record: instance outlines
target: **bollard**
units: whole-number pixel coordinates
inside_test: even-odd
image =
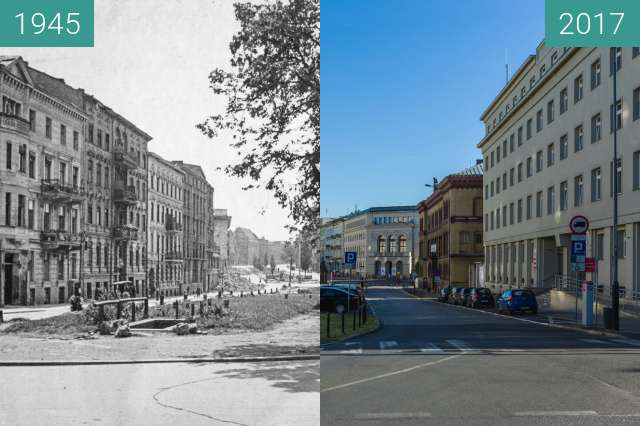
[[[204,311],[204,304],[202,300],[200,303],[200,307],[199,312],[200,316],[202,316]]]
[[[250,295],[253,296],[254,296],[253,292],[251,289]]]
[[[345,332],[345,318],[344,311],[341,315],[341,327],[342,333],[344,336]]]
[[[144,302],[144,310],[143,319],[147,319],[149,316],[149,307],[148,298],[146,298]]]
[[[191,306],[191,317],[194,317],[195,315],[195,304],[192,303]]]
[[[359,328],[362,327],[362,309],[360,306],[358,309],[358,326]]]
[[[178,319],[179,315],[179,305],[177,299],[174,303],[175,315],[175,319]]]
[[[117,319],[120,319],[121,315],[121,303],[119,302],[117,302]]]
[[[136,310],[135,301],[131,303],[132,313],[131,322],[135,322],[136,318],[135,320]]]
[[[240,296],[242,299],[243,295],[243,291],[241,291]]]
[[[331,337],[330,336],[330,322],[331,312],[327,313],[327,319],[326,330],[327,338]]]
[[[284,295],[286,300],[287,299],[288,299],[289,294],[287,293]]]
[[[363,324],[366,324],[367,320],[367,305],[365,304],[363,308]]]
[[[3,321],[3,312],[4,311],[0,310],[0,323],[4,322]]]
[[[225,308],[229,308],[229,299],[225,299],[223,302],[223,307]]]
[[[210,307],[212,306],[212,299],[208,299],[209,308]]]
[[[104,305],[99,305],[98,312],[98,321],[100,322],[104,320]]]
[[[353,329],[355,332],[356,328],[356,313],[357,312],[353,311]]]

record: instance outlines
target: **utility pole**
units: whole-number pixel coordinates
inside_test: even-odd
[[[619,294],[618,271],[618,244],[618,192],[619,192],[617,175],[618,165],[617,140],[618,121],[617,118],[617,62],[618,58],[617,53],[617,48],[613,48],[612,62],[613,70],[613,106],[612,110],[613,136],[613,162],[612,166],[613,184],[613,224],[612,228],[613,236],[613,269],[611,290],[612,294],[612,318],[611,325],[613,330],[619,330]]]

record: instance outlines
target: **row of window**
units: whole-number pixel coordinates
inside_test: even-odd
[[[396,240],[396,236],[390,236],[387,238],[380,236],[377,239],[377,253],[387,253],[387,246],[389,254],[395,254],[397,251],[400,255],[406,253],[407,244],[407,240],[405,236],[401,236]]]
[[[16,147],[11,141],[6,143],[5,166],[7,170],[15,170],[26,175],[30,178],[37,179],[37,154],[33,151],[28,150],[26,144],[22,144]],[[78,188],[79,172],[79,168],[73,165],[71,177],[67,172],[69,167],[65,161],[58,160],[58,175],[57,177],[62,185],[72,184],[74,188]],[[54,160],[49,156],[45,156],[44,165],[44,179],[49,180],[53,179],[53,174]],[[13,160],[16,149],[18,153],[18,162],[15,166]]]
[[[518,163],[517,168],[510,168],[507,181],[507,171],[495,179],[495,185],[493,180],[488,184],[485,185],[485,200],[486,200],[507,189],[507,186],[512,186],[523,181],[523,163]],[[593,144],[600,141],[602,137],[602,120],[601,113],[597,113],[591,119],[591,143]],[[573,130],[573,153],[579,152],[584,149],[584,129],[582,123]],[[560,136],[559,145],[559,162],[568,158],[570,150],[568,133]],[[622,100],[620,100],[615,107],[615,119],[611,119],[611,132],[613,132],[613,124],[616,123],[618,129],[621,129],[623,125],[623,113]],[[551,168],[556,162],[556,144],[553,142],[546,147],[546,166]],[[634,90],[633,121],[640,119],[640,86]],[[545,159],[545,152],[540,150],[536,153],[535,160],[535,173],[541,173],[544,167]],[[533,159],[530,155],[525,161],[527,179],[533,175]],[[496,151],[500,159],[500,148]],[[613,104],[610,109],[613,115]],[[493,151],[491,157],[493,161]],[[517,172],[517,182],[516,179],[516,170]]]
[[[515,152],[516,142],[518,147],[522,146],[525,139],[530,140],[533,136],[533,118],[528,118],[524,126],[521,126],[491,152],[485,159],[484,163],[487,170],[492,168],[509,154]],[[614,131],[614,123],[617,123],[618,130],[622,128],[622,113],[623,105],[622,98],[617,101],[616,105],[610,104],[610,132]],[[591,118],[591,143],[599,141],[602,136],[602,117],[600,112]],[[591,64],[591,92],[601,85],[601,68],[600,59]],[[583,81],[583,75],[579,74],[573,81],[573,103],[576,104],[584,98]],[[569,110],[569,98],[568,87],[564,87],[559,94],[559,110],[560,116]],[[619,71],[622,65],[622,48],[611,48],[611,76],[615,65]],[[633,121],[640,119],[640,87],[633,91]],[[546,118],[547,125],[553,123],[556,117],[555,108],[555,98],[547,101]],[[537,134],[543,130],[545,116],[542,108],[537,111],[535,117]],[[576,141],[576,151],[582,150],[582,134],[579,141]],[[634,47],[633,54],[634,59],[639,55]],[[583,133],[582,126],[578,126],[575,130]]]
[[[485,231],[496,229],[523,222],[523,199],[519,199],[517,203],[511,202],[509,206],[505,205],[489,213],[485,213]],[[602,200],[602,171],[599,167],[592,170],[590,174],[590,199],[592,203]],[[618,194],[622,193],[623,183],[622,176],[624,159],[620,158],[614,172],[613,161],[610,165],[610,195],[614,195],[614,183]],[[584,178],[582,174],[573,178],[573,207],[580,207],[584,205]],[[564,181],[559,184],[559,211],[566,211],[569,207],[569,181]],[[556,185],[546,189],[546,215],[552,215],[556,213]],[[636,151],[633,155],[633,180],[632,184],[633,190],[640,190],[640,151]],[[544,191],[538,191],[535,195],[535,217],[543,217],[543,207]],[[526,196],[526,220],[532,219],[534,214],[534,194]]]
[[[413,223],[413,218],[410,216],[386,216],[382,217],[373,217],[373,224],[377,225],[382,224],[386,224],[409,223]]]
[[[151,174],[150,179],[150,186],[152,190],[155,190],[164,195],[169,196],[179,201],[183,200],[182,199],[182,193],[181,188],[174,184],[159,176]]]
[[[151,222],[156,222],[165,225],[167,224],[167,220],[169,220],[169,216],[179,224],[183,223],[182,222],[182,213],[173,209],[168,208],[168,206],[165,210],[165,206],[161,206],[160,204],[154,204],[152,201],[150,204],[150,218]]]

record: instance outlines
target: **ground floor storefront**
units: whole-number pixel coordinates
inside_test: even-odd
[[[534,238],[520,239],[515,238],[511,241],[485,242],[485,259],[484,272],[485,284],[496,292],[511,287],[527,287],[543,289],[553,288],[560,282],[570,279],[586,280],[600,286],[602,292],[609,293],[612,279],[613,228],[609,226],[590,229],[586,235],[586,257],[594,259],[596,270],[592,272],[572,271],[571,252],[571,235],[567,233],[543,235]],[[618,281],[624,297],[638,298],[640,294],[640,222],[621,223],[617,229],[618,245]]]

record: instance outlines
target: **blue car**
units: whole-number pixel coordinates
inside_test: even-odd
[[[536,297],[533,291],[526,289],[512,289],[504,292],[502,294],[496,301],[496,306],[499,313],[507,312],[510,315],[516,312],[530,312],[537,315],[538,307]]]

